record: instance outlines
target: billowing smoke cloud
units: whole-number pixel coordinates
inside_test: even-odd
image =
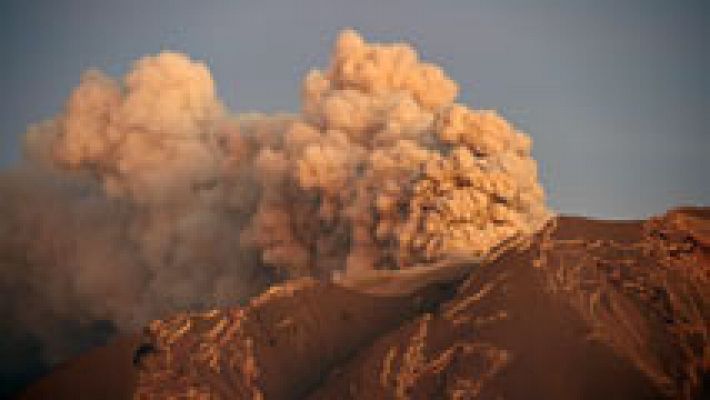
[[[437,67],[420,61],[410,46],[368,44],[354,31],[344,31],[337,40],[328,70],[310,72],[304,80],[300,115],[231,115],[218,99],[208,68],[180,54],[167,52],[141,59],[120,82],[95,71],[86,72],[58,117],[30,128],[26,136],[26,161],[0,176],[0,287],[11,296],[6,306],[21,326],[37,336],[56,339],[62,321],[110,320],[120,329],[130,329],[172,311],[239,303],[276,280],[306,275],[328,277],[335,272],[350,274],[373,268],[399,269],[462,251],[482,254],[510,235],[533,232],[548,216],[530,149],[530,139],[492,111],[474,111],[454,102],[458,86]]]
[[[548,217],[542,190],[537,181],[536,164],[530,157],[530,139],[492,111],[474,111],[453,102],[458,88],[439,68],[419,61],[414,50],[406,45],[369,45],[353,31],[346,31],[338,38],[328,71],[312,71],[304,81],[302,114],[283,135],[282,144],[261,148],[256,163],[257,173],[271,178],[262,182],[262,197],[246,237],[261,250],[264,261],[285,269],[288,275],[317,275],[345,268],[347,273],[374,268],[405,268],[415,262],[428,261],[454,251],[484,253],[502,240],[518,232],[529,233]]]

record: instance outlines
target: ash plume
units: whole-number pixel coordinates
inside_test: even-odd
[[[179,53],[165,52],[140,59],[120,82],[97,71],[86,72],[57,117],[30,127],[25,137],[26,156],[22,164],[0,174],[0,287],[11,297],[4,309],[22,329],[46,341],[49,355],[62,359],[62,337],[54,330],[64,321],[110,320],[119,329],[131,329],[176,310],[205,308],[242,302],[276,281],[301,276],[331,277],[334,273],[352,274],[371,269],[399,269],[462,252],[484,254],[507,237],[535,232],[549,216],[530,151],[531,139],[493,111],[472,110],[455,102],[458,87],[439,67],[422,61],[408,44],[367,44],[355,31],[345,30],[337,39],[328,69],[311,71],[303,81],[301,113],[272,115],[230,113],[218,98],[208,67]]]

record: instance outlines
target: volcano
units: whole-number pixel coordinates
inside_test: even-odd
[[[275,285],[243,307],[180,314],[150,323],[140,335],[128,336],[62,365],[21,394],[20,399],[56,398],[104,398],[345,399],[648,399],[682,399],[707,398],[710,363],[710,208],[679,208],[644,221],[606,221],[567,216],[555,217],[533,237],[511,242],[492,258],[477,260],[455,260],[414,276],[393,272],[351,282],[299,278]]]
[[[472,108],[458,101],[459,85],[439,66],[421,58],[415,48],[405,43],[374,43],[348,28],[335,39],[328,65],[303,75],[300,108],[297,113],[243,114],[231,112],[221,99],[207,63],[170,50],[140,57],[120,79],[92,69],[86,72],[57,115],[27,128],[24,160],[0,174],[0,285],[8,300],[1,304],[9,335],[51,364],[70,359],[18,396],[22,398],[379,399],[502,399],[694,398],[704,395],[710,363],[709,329],[710,208],[681,208],[645,221],[600,221],[556,215],[547,202],[532,150],[533,138],[495,110]],[[114,343],[71,359],[94,337],[116,337]]]

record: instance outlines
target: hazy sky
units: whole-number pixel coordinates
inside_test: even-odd
[[[561,212],[628,219],[656,213],[676,204],[710,204],[710,23],[710,1],[605,1],[501,1],[361,1],[312,0],[308,1],[198,1],[0,0],[0,165],[10,165],[20,157],[18,139],[28,123],[47,118],[59,111],[68,93],[78,83],[81,71],[93,66],[119,76],[140,56],[166,49],[183,51],[210,64],[220,95],[234,111],[297,111],[301,76],[311,67],[324,67],[336,32],[345,27],[356,27],[369,41],[411,41],[426,59],[442,65],[461,86],[460,101],[478,108],[495,108],[532,136],[543,182],[553,208]]]

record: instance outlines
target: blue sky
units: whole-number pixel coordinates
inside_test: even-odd
[[[0,166],[8,166],[20,159],[19,139],[28,123],[48,118],[60,110],[69,91],[78,83],[81,71],[93,66],[119,76],[140,56],[166,49],[183,51],[210,65],[221,96],[233,111],[297,111],[301,76],[310,68],[324,66],[335,34],[344,27],[357,28],[369,41],[411,41],[426,60],[441,64],[460,85],[460,101],[476,108],[494,108],[532,136],[542,179],[552,207],[559,212],[614,218],[644,217],[678,204],[710,204],[710,50],[710,1],[613,1],[462,1],[346,1],[328,0],[272,1],[96,0],[28,1],[2,0],[0,8]]]

